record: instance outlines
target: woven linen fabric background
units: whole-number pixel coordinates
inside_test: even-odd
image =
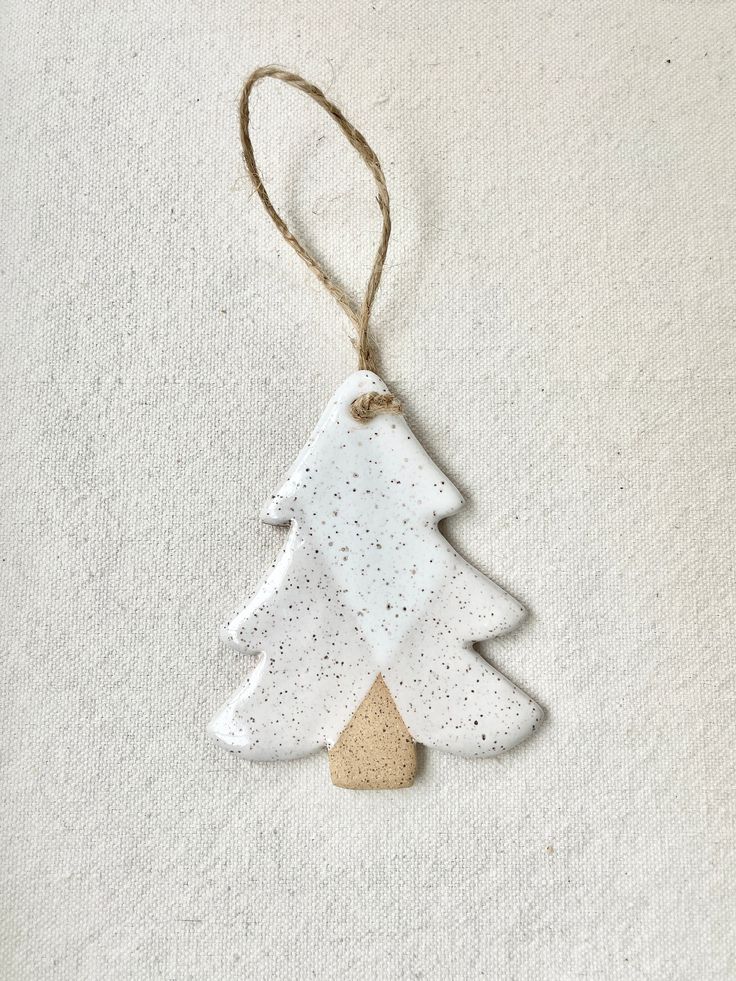
[[[1,975],[8,979],[379,979],[698,979],[733,978],[734,524],[736,205],[736,10],[732,2],[387,2],[107,2],[3,0],[2,15],[3,586]],[[527,623],[481,651],[547,710],[545,725],[523,746],[494,760],[469,761],[428,751],[413,790],[356,794],[331,787],[325,754],[288,764],[248,765],[208,742],[204,725],[253,663],[219,643],[219,621],[252,591],[284,542],[284,529],[262,525],[257,512],[305,441],[327,398],[355,365],[345,318],[271,226],[243,173],[237,131],[237,95],[246,73],[269,61],[295,69],[324,87],[380,154],[393,201],[394,233],[374,319],[385,380],[406,402],[409,424],[468,500],[444,530],[458,550],[529,606]],[[379,226],[370,176],[326,115],[300,94],[268,81],[254,93],[253,143],[274,203],[356,296],[366,279]]]

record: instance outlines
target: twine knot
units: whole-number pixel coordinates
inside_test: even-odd
[[[353,417],[360,422],[366,422],[383,413],[396,414],[401,414],[403,410],[401,402],[393,394],[373,391],[359,396],[351,403],[350,410]]]

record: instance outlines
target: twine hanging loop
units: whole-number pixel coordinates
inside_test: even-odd
[[[357,352],[359,370],[376,371],[374,348],[369,329],[370,314],[380,282],[388,247],[391,229],[389,197],[385,179],[379,159],[360,132],[347,120],[337,106],[329,100],[319,88],[295,73],[271,65],[256,69],[245,82],[239,104],[240,135],[245,165],[254,187],[267,213],[283,237],[303,260],[338,303],[354,326],[355,336],[352,340]],[[275,209],[265,188],[256,163],[250,133],[250,94],[255,85],[264,78],[271,78],[281,81],[306,94],[329,113],[371,172],[377,188],[377,200],[382,220],[381,235],[363,300],[357,307],[343,288],[335,282],[309,250],[298,240]],[[353,416],[364,421],[381,412],[401,412],[400,403],[393,397],[374,392],[360,397],[362,408],[358,411],[353,402]]]

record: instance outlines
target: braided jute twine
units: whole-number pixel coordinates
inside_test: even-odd
[[[342,113],[324,94],[321,90],[298,75],[275,66],[265,66],[255,70],[245,82],[240,101],[240,135],[246,169],[266,211],[283,237],[303,260],[338,303],[354,326],[355,336],[352,340],[357,352],[359,370],[376,371],[373,345],[369,330],[370,313],[379,285],[387,252],[391,228],[391,223],[388,191],[379,159],[360,132],[346,120]],[[274,207],[264,186],[256,164],[249,130],[250,124],[249,97],[254,86],[263,78],[274,78],[303,92],[329,113],[371,172],[377,187],[377,201],[382,219],[381,236],[363,301],[357,308],[346,292],[328,274],[309,250],[295,237]],[[351,413],[358,421],[366,421],[381,413],[401,413],[401,403],[393,395],[371,392],[358,397],[351,405]]]

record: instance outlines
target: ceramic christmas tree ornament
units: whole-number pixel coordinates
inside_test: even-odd
[[[261,198],[280,230],[337,298],[355,325],[360,369],[346,379],[329,402],[310,439],[261,513],[265,522],[290,526],[285,546],[249,602],[226,622],[222,637],[238,651],[259,656],[255,668],[210,722],[210,732],[224,748],[252,761],[290,760],[328,748],[333,783],[350,788],[391,788],[411,785],[416,771],[415,743],[468,757],[494,756],[530,736],[542,719],[542,711],[527,695],[491,667],[473,648],[473,643],[512,630],[525,615],[521,604],[467,563],[440,534],[437,523],[463,506],[460,493],[424,451],[406,423],[399,403],[376,373],[366,326],[389,239],[388,195],[379,162],[364,140],[320,91],[293,74],[266,67],[247,81],[240,106],[245,163]],[[255,165],[248,130],[248,98],[254,83],[270,75],[304,91],[327,109],[371,168],[378,186],[385,228],[366,298],[358,310],[287,230],[269,202]]]

